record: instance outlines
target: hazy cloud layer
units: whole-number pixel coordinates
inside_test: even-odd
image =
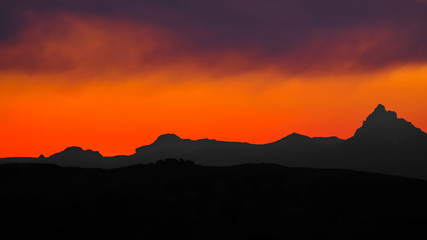
[[[100,24],[99,28],[106,31],[103,36],[106,41],[122,30],[109,26],[112,22],[128,23],[133,29],[150,28],[150,42],[155,41],[150,51],[145,50],[143,59],[123,53],[126,49],[116,48],[111,54],[121,54],[123,62],[166,64],[171,62],[184,61],[210,67],[218,66],[223,58],[235,60],[224,60],[229,71],[272,65],[287,72],[298,73],[306,71],[321,72],[368,71],[401,64],[422,63],[427,61],[427,2],[419,0],[321,0],[208,0],[204,1],[196,0],[54,0],[5,0],[0,9],[0,25],[1,53],[7,52],[8,58],[0,61],[0,68],[34,71],[37,66],[54,64],[54,71],[61,70],[63,65],[73,68],[83,57],[71,57],[69,52],[61,52],[62,56],[55,64],[48,60],[53,56],[42,53],[25,53],[31,46],[23,47],[23,42],[33,41],[34,34],[26,35],[26,31],[34,31],[33,22],[35,18],[47,25],[52,24],[52,29],[47,28],[46,32],[68,31],[71,25],[61,26],[61,22],[55,21],[60,15],[70,15],[83,20],[93,18],[104,19],[104,25]],[[125,42],[137,52],[142,51],[137,45],[138,38],[147,41],[147,35],[141,36],[141,31],[128,31]],[[50,34],[36,37],[34,46],[46,41],[52,42]],[[47,66],[38,66],[41,71],[50,71]],[[234,70],[229,61],[239,62]],[[109,47],[104,45],[103,52]],[[106,54],[102,59],[109,59]],[[92,62],[100,60],[95,57]]]

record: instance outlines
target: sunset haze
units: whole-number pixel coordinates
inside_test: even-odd
[[[427,2],[422,0],[362,1],[315,0],[293,1],[258,1],[254,0],[212,1],[178,0],[149,1],[98,1],[44,0],[35,2],[29,0],[6,1],[0,12],[0,157],[51,155],[70,146],[77,146],[98,151],[105,156],[134,154],[136,148],[154,142],[159,135],[172,132],[182,138],[195,139],[204,138],[262,144],[275,141],[294,132],[310,136],[335,136],[345,139],[351,137],[369,113],[380,103],[423,130],[427,131]]]

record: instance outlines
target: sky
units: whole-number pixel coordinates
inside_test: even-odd
[[[72,145],[95,150],[106,156],[133,154],[136,148],[153,142],[161,134],[174,133],[183,138],[194,139],[204,138],[261,144],[275,141],[294,132],[310,136],[337,136],[345,139],[351,137],[367,116],[380,103],[423,130],[427,130],[427,0],[203,0],[3,0],[0,10],[0,157],[50,155]]]

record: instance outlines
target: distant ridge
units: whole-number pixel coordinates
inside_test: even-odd
[[[69,147],[64,150],[64,151],[51,155],[49,158],[55,158],[59,159],[68,158],[80,158],[91,159],[102,158],[103,156],[97,151],[87,150],[83,150],[82,148],[73,146],[75,147]]]
[[[301,142],[301,143],[306,142],[311,140],[311,138],[307,136],[297,133],[293,133],[283,138],[276,142],[290,142],[294,143]]]
[[[98,152],[90,150],[84,150],[78,147],[72,147],[46,158],[10,158],[0,160],[4,163],[12,162],[17,163],[31,162],[50,163],[65,166],[96,168],[115,168],[144,163],[151,163],[161,159],[174,158],[191,160],[198,164],[209,166],[226,166],[249,163],[273,163],[293,167],[336,168],[382,173],[427,179],[427,134],[423,132],[404,119],[397,117],[397,113],[393,111],[387,111],[384,105],[379,104],[355,132],[354,136],[346,140],[335,137],[310,137],[296,133],[291,134],[277,141],[261,145],[237,142],[228,142],[209,139],[192,140],[179,138],[176,134],[168,133],[160,136],[151,144],[137,148],[135,154],[128,156],[104,157]]]

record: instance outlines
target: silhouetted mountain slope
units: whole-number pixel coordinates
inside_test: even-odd
[[[0,226],[3,236],[10,234],[15,239],[205,239],[345,239],[422,239],[427,238],[424,228],[427,223],[427,183],[419,180],[341,170],[329,170],[289,168],[268,164],[251,164],[229,167],[202,167],[187,161],[168,160],[148,165],[139,165],[111,170],[93,169],[63,168],[52,165],[0,165]]]
[[[378,147],[385,146],[390,146],[405,147],[412,146],[427,142],[427,134],[423,132],[404,119],[398,118],[396,113],[392,111],[387,111],[383,105],[379,104],[372,114],[371,113],[363,123],[363,126],[356,131],[353,137],[348,140],[349,143],[358,144],[358,147],[362,146],[374,146]]]
[[[229,165],[229,158],[234,158],[236,162],[233,164],[245,163],[250,162],[257,154],[258,147],[247,143],[229,142],[218,141],[209,139],[194,140],[182,139],[173,134],[166,134],[159,137],[153,144],[136,149],[136,153],[132,156],[136,159],[144,159],[144,162],[152,162],[163,158],[175,158],[198,159],[198,163],[209,165]]]
[[[145,162],[151,162],[163,158],[179,158],[194,159],[199,164],[216,166],[249,163],[271,162],[276,163],[280,163],[284,158],[288,158],[289,162],[295,160],[297,165],[300,160],[319,153],[323,147],[338,144],[339,140],[327,138],[311,138],[297,133],[293,133],[273,143],[262,145],[234,142],[228,142],[206,139],[196,140],[182,139],[175,135],[171,134],[162,135],[152,144],[138,148],[133,156],[137,159],[144,159]],[[326,141],[336,141],[331,144]]]
[[[405,120],[397,117],[396,112],[388,111],[380,104],[367,118],[351,138],[344,140],[334,137],[310,137],[295,133],[289,135],[273,143],[259,145],[235,142],[227,142],[208,139],[195,140],[183,139],[174,134],[167,134],[159,136],[157,140],[151,144],[136,149],[136,153],[130,156],[102,157],[98,152],[84,151],[80,148],[71,148],[47,158],[32,159],[26,158],[3,159],[2,162],[31,162],[52,163],[63,166],[114,168],[143,163],[148,163],[167,158],[179,158],[190,159],[201,165],[214,166],[227,166],[248,163],[274,163],[292,167],[339,168],[375,172],[427,179],[427,134],[423,132]]]
[[[376,172],[427,179],[427,134],[423,132],[404,119],[398,118],[396,113],[392,111],[387,111],[383,105],[379,104],[375,110],[369,115],[363,123],[362,127],[356,130],[354,136],[344,142],[335,152],[337,156],[331,165],[337,168],[356,169],[356,170]],[[338,161],[341,159],[345,161]]]
[[[83,150],[82,148],[78,147],[69,147],[63,151],[52,155],[51,154],[50,158],[59,159],[95,159],[104,157],[99,153],[100,152],[89,150]]]
[[[295,145],[305,144],[313,142],[313,139],[307,136],[302,135],[297,133],[293,133],[285,137],[274,143],[283,143]]]
[[[340,144],[344,142],[344,140],[337,137],[314,137],[312,139],[319,143],[324,144],[322,145],[332,146]]]

